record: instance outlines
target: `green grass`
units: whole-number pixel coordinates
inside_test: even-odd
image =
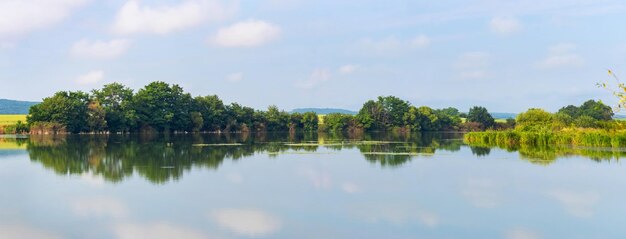
[[[28,115],[0,115],[0,126],[13,125],[17,123],[19,121],[26,122],[26,116]]]

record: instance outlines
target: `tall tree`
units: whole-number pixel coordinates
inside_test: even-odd
[[[107,123],[107,129],[111,132],[129,131],[136,126],[136,115],[132,105],[133,91],[121,84],[118,83],[106,84],[102,89],[92,91],[93,96],[105,110],[105,119]]]
[[[194,127],[191,118],[191,114],[192,98],[190,94],[184,92],[180,86],[176,85],[171,86],[163,82],[153,82],[138,91],[133,100],[133,106],[136,112],[138,120],[138,124],[142,127],[148,126],[156,129],[160,131],[179,130],[177,131],[190,130]]]
[[[54,96],[43,99],[42,103],[32,106],[29,111],[28,121],[30,125],[35,122],[52,122],[62,124],[69,132],[76,133],[88,131],[88,105],[90,101],[90,98],[88,94],[83,92],[69,92],[63,91],[61,92],[57,92]]]
[[[202,116],[204,124],[203,128],[210,131],[214,131],[219,130],[226,126],[226,122],[225,107],[221,99],[216,95],[208,95],[210,96],[196,97],[194,100],[194,110],[200,113]]]
[[[474,122],[479,123],[481,124],[483,128],[490,128],[494,126],[495,122],[494,118],[491,116],[485,107],[478,106],[474,106],[469,110],[467,121],[470,122]]]

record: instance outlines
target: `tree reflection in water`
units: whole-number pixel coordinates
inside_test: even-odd
[[[188,135],[109,135],[51,136],[34,136],[24,142],[31,161],[41,163],[44,167],[62,175],[81,175],[87,173],[100,176],[110,182],[119,182],[136,173],[151,182],[158,184],[180,179],[185,172],[194,168],[217,169],[224,160],[238,160],[258,154],[266,154],[274,158],[283,153],[313,153],[322,148],[326,150],[343,150],[358,149],[367,161],[386,167],[397,167],[418,156],[431,156],[436,150],[459,151],[462,144],[459,134],[381,134],[352,135],[338,134],[210,134]]]

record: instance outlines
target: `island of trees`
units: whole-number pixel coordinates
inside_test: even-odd
[[[435,109],[426,106],[416,107],[406,101],[393,96],[382,96],[366,102],[356,115],[349,114],[333,113],[320,117],[315,112],[289,113],[272,106],[263,111],[233,103],[227,105],[216,95],[193,97],[179,86],[160,82],[153,82],[136,92],[118,83],[113,83],[87,93],[79,91],[75,92],[62,91],[44,99],[41,103],[31,107],[26,124],[19,124],[16,131],[37,134],[76,133],[117,133],[140,132],[172,132],[176,133],[191,132],[296,132],[334,131],[351,132],[376,131],[454,131],[479,130],[491,128],[509,128],[513,126],[513,121],[496,123],[485,107],[472,107],[466,115],[455,108]]]

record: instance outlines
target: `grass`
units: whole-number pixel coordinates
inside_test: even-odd
[[[472,132],[465,134],[464,138],[465,142],[471,145],[482,146],[480,145],[491,146],[498,146],[508,148],[513,148],[521,146],[543,146],[565,145],[595,147],[606,147],[619,148],[626,147],[626,131],[608,131],[597,129],[578,129],[574,130],[568,130],[549,132],[523,132],[511,130],[507,131],[498,131]]]
[[[26,122],[26,116],[28,115],[0,115],[0,126],[13,125],[17,123],[19,121]]]

